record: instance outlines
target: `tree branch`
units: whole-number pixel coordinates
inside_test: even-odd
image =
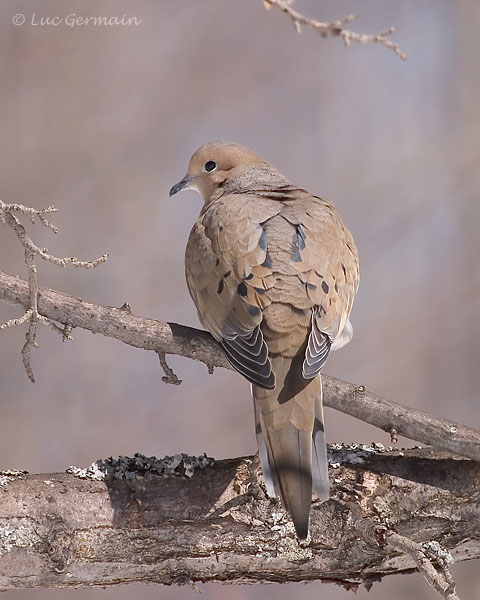
[[[267,9],[273,7],[277,8],[289,16],[297,32],[300,33],[302,26],[310,27],[317,31],[323,38],[330,37],[339,37],[343,40],[346,47],[350,46],[353,43],[364,44],[377,43],[393,50],[402,60],[406,60],[406,54],[400,50],[399,46],[388,37],[396,31],[395,27],[391,27],[377,34],[366,34],[354,32],[343,27],[348,23],[352,22],[358,18],[358,14],[350,14],[340,19],[330,22],[322,22],[312,18],[307,17],[297,11],[292,7],[294,0],[264,0],[264,4]]]
[[[218,581],[240,583],[326,580],[354,588],[362,583],[368,586],[388,574],[412,571],[418,567],[427,571],[430,584],[450,590],[450,600],[456,598],[446,564],[451,553],[457,561],[480,557],[480,532],[477,506],[480,501],[480,464],[426,449],[401,452],[378,452],[373,448],[352,449],[345,447],[330,449],[332,496],[326,503],[313,502],[309,541],[298,543],[291,522],[277,501],[267,498],[255,457],[216,461],[179,455],[161,460],[139,456],[97,462],[88,469],[69,468],[69,474],[45,474],[28,476],[25,472],[0,472],[0,588],[101,586],[137,581],[170,584]]]
[[[18,204],[7,204],[0,200],[0,223],[10,227],[24,248],[25,262],[28,273],[29,295],[29,303],[22,317],[10,320],[0,326],[0,330],[13,326],[17,326],[28,320],[29,326],[26,336],[26,341],[22,349],[22,359],[28,377],[31,382],[35,382],[30,359],[31,350],[37,346],[36,341],[37,324],[42,323],[47,325],[65,339],[69,339],[69,333],[67,329],[61,329],[46,317],[39,314],[37,304],[38,287],[37,283],[35,257],[39,256],[46,261],[62,267],[68,265],[90,269],[96,267],[107,260],[106,254],[93,261],[80,261],[74,257],[59,258],[48,253],[47,249],[36,246],[27,234],[24,227],[13,213],[20,213],[28,216],[33,225],[37,218],[42,225],[57,233],[57,229],[52,223],[48,221],[45,215],[56,211],[54,206],[38,210]]]
[[[207,332],[177,324],[158,321],[133,315],[130,310],[99,305],[48,288],[38,287],[38,313],[50,320],[72,328],[78,327],[116,339],[135,347],[155,351],[161,356],[173,354],[201,361],[209,366],[231,368],[220,347]],[[382,398],[366,390],[364,386],[351,384],[323,374],[325,405],[355,417],[390,433],[395,432],[418,442],[439,448],[480,461],[480,433],[451,421],[437,418],[422,412]],[[25,281],[0,271],[0,299],[28,309],[30,301],[28,285]],[[176,378],[172,372],[167,372],[165,381]]]

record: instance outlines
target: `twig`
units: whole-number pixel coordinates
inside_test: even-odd
[[[358,14],[350,14],[340,19],[330,22],[323,22],[307,17],[295,10],[292,6],[294,0],[264,0],[264,5],[268,9],[274,6],[289,16],[293,23],[297,32],[300,33],[302,26],[309,26],[318,32],[323,38],[330,37],[338,37],[342,38],[346,47],[350,46],[353,43],[363,44],[377,43],[392,50],[403,60],[407,59],[405,53],[400,50],[399,46],[387,37],[395,33],[395,27],[391,27],[377,34],[369,34],[357,33],[343,27],[345,25],[357,19]]]
[[[12,319],[0,325],[0,329],[20,325],[28,321],[29,325],[26,335],[26,340],[21,351],[23,363],[30,382],[35,383],[30,357],[32,348],[38,347],[36,341],[37,323],[47,324],[52,330],[61,335],[64,341],[71,339],[70,330],[60,328],[48,318],[39,314],[37,305],[38,297],[38,287],[36,273],[35,257],[39,256],[44,260],[63,267],[67,265],[86,268],[94,268],[108,259],[106,254],[93,261],[78,261],[75,257],[65,258],[59,258],[49,254],[46,248],[41,249],[35,245],[27,234],[25,228],[13,213],[16,212],[28,216],[31,222],[35,224],[35,219],[39,220],[42,225],[57,233],[57,229],[44,215],[56,211],[55,207],[51,206],[38,210],[18,204],[7,204],[0,200],[0,223],[11,227],[24,248],[26,266],[28,274],[29,296],[29,304],[23,316],[16,319]]]
[[[448,564],[453,562],[453,559],[449,552],[442,548],[438,542],[427,542],[422,545],[410,539],[389,530],[385,535],[385,541],[394,548],[411,557],[414,561],[419,571],[428,583],[446,600],[460,600],[455,591],[455,584],[448,568]],[[439,569],[435,568],[431,559],[436,560],[439,564]]]
[[[168,366],[165,353],[157,351],[158,359],[159,357],[160,364],[165,374],[166,375],[162,377],[162,381],[167,384],[180,385],[182,382],[175,373],[172,368]]]
[[[414,541],[391,530],[385,525],[365,516],[362,512],[360,503],[346,502],[345,505],[350,512],[349,521],[362,536],[365,541],[370,547],[377,546],[384,548],[388,546],[404,554],[412,559],[423,577],[445,600],[460,600],[455,592],[455,583],[448,567],[455,561],[450,552],[444,548],[435,540],[428,541],[421,544]],[[435,568],[433,561],[439,565],[439,569]],[[368,491],[375,493],[375,488]]]
[[[32,309],[27,309],[21,317],[11,319],[2,324],[0,324],[0,330],[2,330],[11,327],[18,326],[24,323],[29,320],[32,313]]]
[[[390,433],[391,444],[394,446],[398,443],[398,433],[395,427],[392,427],[389,433]]]
[[[162,353],[178,355],[201,361],[207,365],[231,369],[220,347],[209,333],[174,323],[168,323],[136,316],[124,310],[92,303],[46,288],[39,287],[38,300],[39,313],[52,321],[73,327],[78,327],[116,339],[135,347]],[[385,399],[359,386],[322,374],[325,405],[360,419],[390,433],[394,426],[398,435],[480,461],[480,433],[474,430],[444,419],[440,419],[414,409]],[[26,310],[30,307],[28,284],[24,281],[0,271],[0,298],[10,303],[23,305]]]
[[[14,203],[6,204],[0,201],[0,222],[6,224],[3,214],[7,209],[10,213],[17,212],[28,216],[32,224],[36,224],[36,217],[45,226],[51,229],[54,233],[58,233],[58,228],[55,226],[45,218],[45,214],[58,211],[53,205],[43,209],[35,209]]]

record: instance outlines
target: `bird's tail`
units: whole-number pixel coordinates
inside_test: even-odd
[[[322,392],[320,375],[308,380],[303,378],[302,371],[303,351],[292,359],[279,356],[272,358],[272,367],[276,377],[276,386],[274,390],[266,390],[253,385],[253,394],[255,409],[257,437],[262,470],[269,495],[279,495],[285,508],[291,515],[299,539],[305,539],[308,534],[309,516],[313,490],[320,499],[325,500],[329,495],[328,471],[323,421]]]

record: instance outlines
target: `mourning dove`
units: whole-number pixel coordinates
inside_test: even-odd
[[[170,196],[186,188],[197,190],[203,197],[204,205],[189,237],[185,258],[186,280],[202,324],[221,345],[230,364],[252,384],[259,455],[267,490],[270,496],[280,495],[283,505],[291,516],[299,539],[307,538],[312,489],[322,501],[329,497],[328,469],[324,431],[320,372],[331,350],[336,350],[351,340],[353,332],[349,317],[359,280],[358,255],[352,236],[332,204],[290,183],[278,170],[252,151],[235,143],[219,141],[207,144],[196,151],[191,159],[186,176],[170,189]]]

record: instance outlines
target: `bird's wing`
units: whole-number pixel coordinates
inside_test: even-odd
[[[262,310],[270,301],[265,291],[275,283],[268,261],[264,224],[281,210],[281,204],[270,199],[260,199],[254,202],[249,194],[228,194],[211,203],[202,213],[192,230],[187,246],[185,260],[186,276],[188,288],[197,308],[201,322],[222,345],[226,355],[232,366],[254,384],[268,389],[274,387],[275,381],[260,325],[262,318]]]
[[[306,378],[314,377],[325,363],[330,350],[339,348],[351,339],[352,329],[348,319],[359,282],[359,270],[357,249],[350,233],[341,220],[333,205],[302,190],[295,203],[288,206],[281,214],[296,228],[296,248],[291,260],[300,280],[304,283],[307,295],[313,304],[312,317],[312,326],[305,355],[303,373]]]

